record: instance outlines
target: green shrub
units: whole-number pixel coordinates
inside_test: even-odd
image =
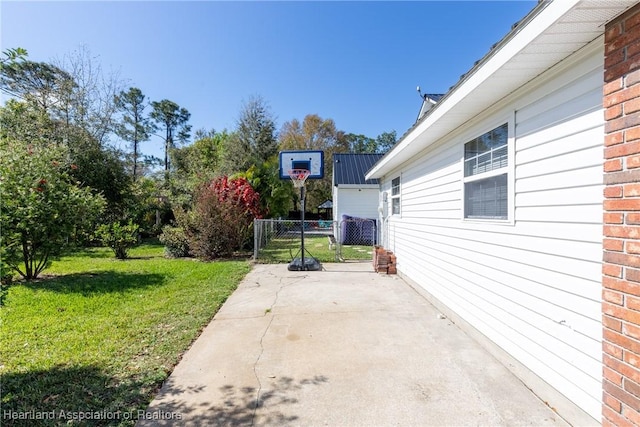
[[[162,228],[162,233],[159,237],[160,242],[164,245],[166,256],[173,258],[189,257],[189,245],[188,240],[183,228],[179,227],[173,227],[168,225]]]
[[[67,161],[69,153],[65,148],[52,144],[30,144],[8,138],[0,138],[0,180],[1,184],[0,199],[0,223],[2,227],[0,234],[0,255],[2,262],[28,281],[36,279],[41,272],[50,265],[51,258],[86,230],[92,229],[96,220],[104,209],[105,203],[104,198],[93,194],[90,188],[77,186],[71,175],[79,167]]]
[[[138,236],[139,226],[130,220],[127,225],[123,225],[119,222],[115,222],[110,224],[103,224],[97,228],[96,235],[103,245],[110,247],[113,251],[117,259],[124,259],[128,258],[128,250],[138,244]]]
[[[192,210],[184,213],[175,213],[178,222],[184,229],[189,242],[189,247],[192,253],[200,259],[210,260],[228,256],[241,249],[249,242],[252,234],[253,218],[261,218],[260,203],[260,196],[245,178],[230,179],[224,176],[203,185],[196,191],[195,202]]]

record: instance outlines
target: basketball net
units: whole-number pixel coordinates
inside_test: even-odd
[[[293,183],[295,188],[302,188],[310,174],[310,171],[305,169],[292,169],[288,171],[289,177]]]

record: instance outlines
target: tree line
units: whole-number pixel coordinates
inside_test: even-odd
[[[345,152],[364,153],[387,152],[396,141],[395,130],[373,137],[348,133],[338,129],[333,120],[312,114],[286,122],[278,129],[268,102],[260,96],[253,96],[243,104],[233,130],[198,129],[193,133],[188,109],[168,99],[150,101],[139,87],[127,87],[117,73],[105,73],[97,61],[85,47],[50,63],[31,61],[24,49],[5,49],[0,59],[0,88],[9,98],[0,108],[0,170],[3,187],[0,214],[3,230],[0,245],[4,259],[19,258],[26,252],[42,252],[40,263],[46,266],[50,254],[70,240],[88,242],[93,237],[85,231],[89,222],[95,230],[102,224],[135,224],[136,229],[148,235],[159,235],[162,226],[185,217],[184,213],[192,211],[204,188],[222,177],[242,180],[243,184],[228,184],[234,188],[246,188],[245,181],[257,195],[250,208],[267,217],[283,217],[298,206],[297,195],[290,182],[279,180],[277,153],[281,150],[323,150],[325,154],[325,179],[309,183],[307,207],[317,206],[331,197],[332,154]],[[44,204],[69,206],[80,202],[76,199],[63,201],[62,193],[75,194],[87,201],[83,220],[48,226],[45,212],[34,213]],[[141,145],[155,135],[162,139],[164,159],[142,154]],[[35,243],[26,226],[43,229],[49,244]],[[38,275],[38,262],[30,273],[14,266],[24,277]],[[54,181],[59,184],[55,192],[52,187]],[[218,186],[216,191],[227,191]]]

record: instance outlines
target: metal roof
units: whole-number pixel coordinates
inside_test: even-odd
[[[377,179],[366,180],[365,176],[367,172],[384,154],[369,154],[337,153],[333,155],[333,185],[375,185],[379,184]]]
[[[602,35],[606,23],[635,4],[638,0],[565,0],[545,1],[540,2],[499,42],[458,81],[413,127],[409,129],[395,145],[366,175],[371,178],[380,178],[414,157],[429,146],[466,123],[515,91],[522,86]]]
[[[318,206],[318,209],[332,209],[333,207],[333,205],[332,200],[326,200],[326,201],[322,203],[322,204]]]

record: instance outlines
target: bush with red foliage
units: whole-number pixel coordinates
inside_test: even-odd
[[[188,239],[191,252],[198,258],[209,260],[229,256],[241,249],[250,242],[253,228],[253,219],[263,217],[260,208],[260,196],[245,178],[237,178],[233,179],[223,176],[201,186],[196,192],[195,202],[192,211],[178,216],[180,224],[184,229]]]

